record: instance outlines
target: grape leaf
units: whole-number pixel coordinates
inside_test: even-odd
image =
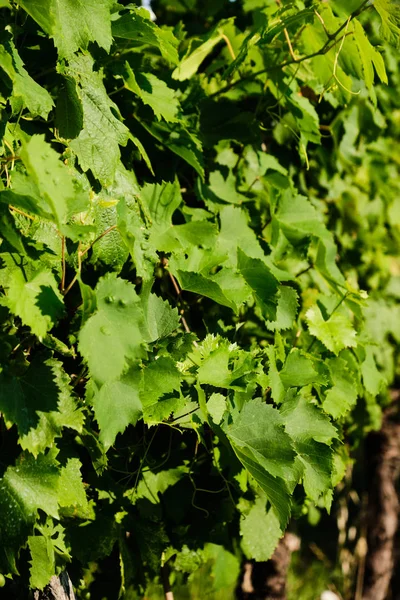
[[[292,481],[294,475],[293,471],[296,453],[293,448],[291,438],[285,433],[282,418],[277,409],[265,404],[259,399],[254,399],[246,403],[239,416],[233,424],[225,428],[225,432],[238,458],[254,477],[267,496],[280,520],[281,528],[285,528],[290,512],[290,494],[284,480]]]
[[[168,87],[166,83],[151,73],[138,72],[134,73],[128,62],[125,65],[126,76],[124,76],[124,81],[125,87],[139,96],[144,104],[148,105],[153,109],[155,116],[159,119],[163,118],[169,122],[176,122],[178,119],[179,103],[175,95],[175,91]]]
[[[323,407],[325,411],[336,419],[342,416],[352,408],[356,403],[358,395],[356,384],[352,375],[348,369],[346,361],[340,358],[335,358],[326,360],[333,386],[327,392],[323,403]]]
[[[9,308],[12,313],[20,317],[23,323],[31,328],[32,332],[40,338],[44,337],[64,314],[64,305],[54,276],[50,270],[42,270],[31,276],[26,279],[22,270],[19,269],[12,272],[8,280],[6,290],[7,290],[6,297],[1,299],[1,303]]]
[[[169,415],[179,407],[181,403],[179,397],[173,392],[179,392],[182,378],[182,374],[178,370],[173,360],[169,357],[160,357],[155,361],[150,363],[143,371],[143,377],[140,389],[140,398],[143,404],[144,418],[146,422],[157,422],[169,417]],[[174,394],[167,397],[163,399],[164,395]]]
[[[15,561],[19,548],[24,542],[36,518],[39,508],[52,517],[58,518],[58,482],[59,472],[54,453],[50,453],[46,455],[40,455],[36,460],[31,454],[21,454],[14,467],[8,467],[4,475],[0,480],[0,508],[3,518],[0,527],[0,564],[5,565],[5,568],[16,572]]]
[[[116,106],[109,97],[104,86],[102,74],[93,70],[94,61],[90,55],[80,55],[73,58],[62,72],[64,76],[75,82],[76,95],[82,104],[83,126],[78,136],[70,142],[70,146],[78,157],[79,163],[84,171],[91,170],[94,176],[104,184],[112,184],[120,160],[120,145],[125,146],[130,136],[129,130],[114,113],[118,113]]]
[[[177,308],[172,308],[168,301],[163,299],[155,294],[148,294],[145,298],[141,295],[144,313],[144,319],[143,336],[146,342],[153,342],[159,339],[166,337],[178,328],[180,320]]]
[[[376,72],[382,83],[388,83],[388,79],[386,73],[385,64],[381,54],[377,50],[370,42],[362,26],[358,20],[354,18],[354,36],[361,59],[365,81],[367,88],[371,89],[374,83],[374,66]]]
[[[294,288],[287,286],[279,286],[277,296],[276,318],[272,321],[267,320],[266,325],[268,329],[273,331],[291,329],[294,324],[298,309],[298,294]]]
[[[400,46],[400,8],[395,0],[375,0],[374,6],[381,18],[381,36],[397,48]]]
[[[49,538],[42,536],[29,536],[28,541],[29,549],[31,554],[30,583],[32,588],[42,590],[49,582],[51,578],[55,573],[55,556],[53,544]]]
[[[175,37],[171,31],[162,29],[150,21],[149,17],[149,13],[145,10],[131,6],[131,12],[124,14],[112,22],[112,33],[114,37],[121,38],[137,42],[141,45],[146,44],[158,48],[164,58],[174,64],[178,64],[179,60],[177,49],[179,42]]]
[[[350,320],[345,316],[337,312],[333,313],[327,320],[324,319],[319,307],[315,305],[308,310],[306,314],[306,319],[310,333],[318,339],[332,352],[337,355],[343,349],[347,347],[353,347],[357,345],[356,338],[356,333]]]
[[[12,83],[13,91],[10,101],[13,113],[18,113],[26,107],[33,116],[40,116],[45,119],[53,106],[53,101],[51,96],[48,91],[39,85],[28,73],[25,69],[23,61],[17,51],[11,38],[4,39],[4,35],[0,47],[0,66],[10,79]]]
[[[207,410],[213,422],[218,425],[221,423],[224,414],[227,408],[226,398],[222,394],[218,393],[213,393],[207,402]]]
[[[384,386],[386,381],[383,375],[378,371],[374,356],[373,347],[371,346],[367,346],[365,359],[361,366],[361,371],[364,385],[367,391],[373,396],[377,396]]]
[[[142,404],[140,400],[138,386],[134,379],[128,377],[115,381],[108,381],[104,383],[93,399],[93,403],[95,415],[100,428],[100,439],[107,451],[112,446],[118,433],[122,433],[129,424],[135,425],[142,414]]]
[[[248,257],[239,247],[238,252],[238,268],[248,285],[253,291],[254,296],[262,311],[263,315],[266,319],[271,319],[269,322],[272,329],[278,328],[277,300],[275,297],[278,291],[278,283],[276,279],[264,262],[257,258]],[[282,325],[285,326],[288,321],[288,314],[284,318],[285,308],[285,297],[289,303],[288,308],[293,307],[293,294],[286,294],[285,292],[281,305],[281,312],[280,316]]]
[[[75,214],[88,209],[89,199],[88,194],[84,192],[78,180],[72,176],[67,167],[59,160],[59,156],[45,140],[43,136],[34,135],[24,144],[21,150],[21,157],[31,178],[39,191],[41,196],[46,203],[43,208],[50,207],[54,221],[60,230],[69,231],[63,225]]]
[[[143,341],[142,332],[144,319],[142,306],[133,285],[113,275],[109,274],[101,279],[96,288],[96,296],[97,310],[85,323],[79,333],[79,349],[82,355],[88,363],[90,371],[95,380],[100,383],[117,379],[128,366],[143,356],[142,345]]]
[[[39,4],[34,0],[18,0],[18,2],[46,32],[53,37],[60,58],[71,58],[78,49],[86,50],[90,42],[94,41],[108,52],[112,42],[110,16],[110,11],[112,4],[112,0],[45,0]]]
[[[219,285],[211,279],[206,277],[199,273],[179,270],[175,273],[182,289],[207,297],[211,299],[222,306],[226,306],[237,312],[238,308],[235,302],[229,299],[223,292]]]
[[[333,451],[330,447],[332,440],[338,438],[337,431],[328,418],[317,406],[311,396],[304,391],[295,396],[287,398],[280,409],[285,425],[285,430],[293,441],[300,460],[304,466],[303,485],[308,496],[316,502],[322,494],[332,488]]]
[[[71,458],[67,460],[66,465],[61,468],[58,484],[59,503],[60,507],[86,507],[88,503],[84,487],[82,482],[81,467],[82,466],[78,458]]]
[[[315,367],[311,358],[307,356],[297,349],[293,349],[289,354],[280,373],[280,377],[285,389],[292,387],[302,387],[313,384],[327,385],[327,377],[318,372]]]
[[[261,497],[257,498],[254,504],[246,515],[242,515],[240,522],[240,534],[242,538],[241,546],[248,559],[253,559],[257,561],[266,561],[270,559],[282,534],[282,530],[275,512],[271,508],[267,513],[265,498]]]

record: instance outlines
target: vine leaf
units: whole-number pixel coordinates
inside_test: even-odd
[[[51,96],[47,90],[34,81],[25,69],[23,61],[17,51],[11,38],[7,38],[3,34],[0,46],[0,67],[10,79],[12,84],[13,90],[10,101],[13,113],[16,114],[26,107],[33,116],[40,116],[45,119],[53,106],[53,101]]]
[[[325,400],[323,402],[323,407],[325,411],[336,419],[341,417],[354,407],[356,403],[358,395],[357,387],[353,377],[347,366],[346,361],[341,358],[335,358],[326,360],[333,386],[326,392]]]
[[[59,160],[59,156],[41,135],[34,135],[24,144],[21,150],[21,156],[27,171],[45,203],[43,207],[45,213],[50,208],[53,219],[59,229],[67,234],[72,230],[65,226],[72,216],[88,209],[89,203],[88,193],[83,190],[78,180],[72,176],[67,167]]]
[[[20,317],[22,323],[30,327],[33,334],[43,339],[46,335],[64,314],[64,305],[54,276],[50,270],[43,270],[31,275],[26,279],[22,270],[19,269],[12,272],[8,279],[5,298],[1,298],[1,304],[7,306],[12,313]]]
[[[338,439],[337,431],[328,418],[316,405],[312,397],[307,392],[307,388],[303,388],[302,392],[285,400],[280,410],[285,424],[285,430],[293,441],[298,455],[298,459],[302,464],[304,469],[303,476],[303,483],[306,494],[316,503],[321,495],[332,488],[333,452],[331,447],[332,440]]]
[[[152,108],[157,119],[163,118],[168,122],[176,122],[178,119],[179,103],[175,95],[175,91],[168,87],[166,83],[151,73],[137,72],[135,74],[127,62],[125,65],[126,76],[124,76],[124,81],[125,87],[140,97],[144,104],[148,105]]]
[[[291,439],[284,429],[284,422],[278,410],[269,405],[265,404],[259,399],[253,399],[246,403],[236,421],[230,426],[225,426],[225,432],[233,448],[239,459],[255,479],[265,493],[279,519],[281,529],[285,529],[290,513],[290,491],[285,482],[293,482],[297,475],[295,463],[296,454]]]
[[[308,310],[306,314],[306,319],[310,333],[318,339],[332,352],[337,355],[343,349],[347,347],[352,347],[356,346],[356,333],[349,319],[345,315],[335,312],[326,320],[324,318],[319,307],[315,305]]]
[[[96,299],[97,309],[95,313],[87,319],[79,334],[79,350],[87,362],[92,376],[100,384],[118,379],[126,368],[144,355],[142,330],[144,323],[143,308],[132,284],[119,278],[114,274],[109,274],[100,280],[96,288]]]
[[[100,428],[100,439],[107,451],[112,446],[118,433],[122,433],[129,424],[135,425],[138,420],[142,415],[142,405],[140,400],[138,386],[136,382],[130,378],[123,378],[125,379],[115,381],[107,382],[103,385],[93,399],[93,404],[95,416]]]
[[[104,86],[102,74],[93,70],[94,60],[90,55],[77,55],[69,61],[69,66],[62,69],[62,74],[70,81],[75,83],[75,93],[82,106],[82,128],[78,136],[70,142],[70,146],[77,156],[81,167],[85,171],[90,169],[95,177],[103,184],[112,184],[120,160],[120,145],[125,146],[130,138],[130,131],[114,113],[118,114],[118,109],[114,102],[110,99]]]
[[[395,0],[375,0],[373,5],[381,17],[381,34],[383,38],[396,47],[399,47],[400,43],[400,8]]]
[[[112,23],[112,33],[114,37],[121,38],[137,42],[141,45],[146,44],[158,48],[162,56],[168,61],[174,64],[178,64],[179,58],[177,49],[179,44],[178,40],[170,30],[161,29],[150,20],[149,12],[144,9],[136,8],[131,6],[131,11],[122,15]]]
[[[31,17],[41,26],[44,31],[54,39],[60,58],[71,58],[77,50],[86,50],[90,42],[95,42],[108,52],[112,43],[110,13],[112,5],[112,0],[45,0],[39,4],[34,0],[18,0],[18,4],[22,6]]]
[[[241,546],[247,558],[259,561],[266,561],[270,559],[276,547],[279,540],[283,534],[280,524],[275,512],[271,509],[266,512],[266,501],[264,496],[260,495],[255,502],[247,514],[242,515],[240,522],[240,534],[242,538]]]
[[[54,359],[44,359],[38,354],[31,363],[25,373],[18,377],[10,374],[5,371],[0,374],[0,410],[4,415],[6,422],[17,426],[19,435],[19,442],[22,448],[28,450],[35,456],[52,446],[56,437],[61,435],[63,427],[68,427],[78,432],[82,430],[84,417],[82,411],[78,409],[72,396],[68,377],[62,368],[62,364]]]

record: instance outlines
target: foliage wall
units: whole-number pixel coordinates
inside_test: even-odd
[[[154,4],[157,21],[141,6],[109,0],[2,0],[0,54],[1,131],[0,252],[0,401],[2,442],[0,496],[0,581],[17,594],[44,587],[53,575],[67,568],[80,597],[135,597],[156,583],[163,565],[177,589],[188,577],[199,590],[225,599],[233,592],[243,558],[267,561],[291,520],[331,507],[333,495],[365,433],[377,427],[399,367],[396,345],[400,341],[399,178],[400,87],[396,49],[399,43],[400,12],[396,1],[183,0],[160,0]]]

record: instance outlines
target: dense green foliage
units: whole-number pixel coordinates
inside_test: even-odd
[[[0,317],[0,399],[2,447],[0,494],[0,572],[23,589],[44,587],[52,575],[67,567],[82,597],[99,583],[103,597],[135,596],[158,582],[160,567],[166,562],[179,589],[188,573],[193,585],[216,598],[228,598],[234,589],[243,557],[268,560],[291,519],[332,506],[333,493],[364,434],[378,425],[397,366],[396,342],[400,342],[400,205],[399,182],[400,84],[394,47],[399,44],[400,11],[397,2],[246,0],[158,0],[156,24],[145,9],[111,0],[1,0],[1,66]],[[109,591],[101,577],[101,569],[114,569]]]

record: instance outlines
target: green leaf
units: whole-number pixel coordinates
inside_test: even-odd
[[[133,501],[140,498],[145,498],[153,504],[157,504],[161,501],[159,495],[164,494],[165,491],[180,481],[184,477],[188,475],[185,467],[179,467],[156,472],[148,471],[143,474],[143,478],[138,485],[136,490],[133,490],[135,496],[132,496],[132,490],[128,490],[124,493]]]
[[[113,275],[109,274],[101,279],[96,288],[96,297],[97,311],[85,323],[79,334],[79,350],[87,362],[91,373],[95,380],[99,383],[116,380],[129,365],[143,356],[142,344],[143,310],[133,285]]]
[[[10,101],[13,114],[17,114],[26,107],[32,116],[40,116],[45,119],[53,106],[53,101],[51,96],[47,90],[42,87],[28,74],[11,38],[3,39],[0,45],[0,67],[4,71],[11,81],[13,90]]]
[[[383,388],[386,382],[384,377],[377,368],[376,362],[374,356],[373,346],[367,346],[365,359],[361,366],[361,371],[364,385],[367,392],[374,396],[377,396]]]
[[[293,349],[289,354],[279,375],[285,389],[292,387],[302,387],[313,384],[327,385],[327,378],[317,371],[310,357],[307,356],[297,349]]]
[[[306,314],[306,319],[310,333],[318,339],[332,352],[337,355],[343,349],[347,347],[354,347],[357,345],[356,338],[356,333],[351,322],[348,317],[335,311],[326,321],[324,318],[319,307],[315,305],[308,310]]]
[[[55,561],[54,548],[51,539],[41,536],[29,536],[28,541],[29,549],[31,554],[30,583],[31,588],[42,590],[49,582],[51,578],[55,573]]]
[[[173,78],[179,81],[183,81],[189,79],[195,74],[206,57],[223,38],[223,33],[222,26],[229,21],[225,20],[218,24],[207,37],[208,38],[193,51],[191,51],[191,45],[190,45],[186,54],[172,74]]]
[[[88,194],[84,192],[78,180],[72,176],[67,167],[60,161],[59,156],[45,140],[43,136],[33,135],[23,146],[21,150],[21,156],[28,174],[32,179],[41,197],[45,202],[44,209],[45,213],[49,206],[54,220],[59,229],[69,231],[62,226],[75,214],[83,211],[88,208],[89,201]]]
[[[241,517],[240,526],[240,534],[242,538],[241,546],[247,558],[259,561],[266,561],[270,559],[279,541],[283,534],[277,516],[271,508],[267,513],[265,499],[261,495],[256,501],[247,514]]]
[[[65,466],[61,468],[58,485],[59,501],[59,505],[62,507],[86,507],[88,503],[84,487],[82,482],[81,467],[82,466],[78,458],[70,458]]]
[[[128,63],[125,63],[126,76],[124,76],[124,83],[125,87],[139,96],[143,102],[152,108],[157,119],[163,118],[168,122],[176,122],[178,119],[177,115],[179,110],[179,103],[175,95],[175,91],[168,87],[166,83],[151,73],[136,72],[136,75]]]
[[[363,67],[363,71],[366,85],[368,89],[371,89],[374,83],[374,67],[382,83],[388,84],[388,80],[386,72],[385,65],[382,55],[371,44],[362,26],[358,20],[354,19],[353,21],[354,25],[354,36],[360,56]]]
[[[226,397],[219,393],[213,393],[207,402],[207,410],[213,422],[217,425],[221,424],[222,418],[227,408]]]
[[[284,480],[293,481],[295,453],[290,437],[285,433],[282,418],[278,410],[269,405],[265,404],[258,398],[247,402],[233,425],[226,427],[225,431],[232,446],[239,459],[255,479],[267,496],[278,516],[281,527],[285,528],[290,512],[290,498],[289,491]]]
[[[131,12],[126,13],[112,22],[112,33],[114,37],[121,38],[137,42],[141,45],[146,44],[158,48],[162,56],[168,61],[174,64],[178,64],[179,59],[177,49],[179,42],[170,30],[162,29],[150,21],[148,11],[139,8],[131,7]]]
[[[118,433],[122,433],[129,424],[135,425],[138,420],[142,415],[142,404],[140,400],[138,386],[129,378],[117,381],[106,382],[95,396],[93,402],[95,416],[100,428],[100,439],[107,451],[113,445]]]
[[[144,322],[143,335],[146,342],[154,342],[159,339],[166,337],[178,328],[180,323],[180,318],[177,308],[172,308],[168,301],[163,299],[155,294],[148,294],[148,296],[142,299],[144,314]]]
[[[298,309],[298,294],[294,288],[287,286],[279,286],[277,296],[277,301],[276,316],[275,320],[266,322],[267,327],[269,330],[276,331],[289,329],[293,327],[296,317]]]
[[[294,197],[291,192],[285,192],[279,202],[278,210],[275,217],[286,238],[294,245],[308,238],[315,237],[320,240],[320,246],[317,257],[316,265],[324,275],[336,282],[343,284],[344,279],[336,264],[336,259],[337,249],[331,232],[327,230],[320,216],[310,202],[303,196],[298,195]]]
[[[129,129],[114,115],[119,112],[117,106],[110,100],[103,83],[103,77],[101,73],[93,70],[94,61],[90,55],[79,55],[69,61],[69,66],[63,69],[62,74],[75,84],[75,92],[82,106],[83,126],[78,136],[70,142],[70,146],[77,156],[81,167],[84,171],[91,170],[93,174],[104,185],[112,183],[120,160],[120,145],[125,146],[129,140],[130,134]]]
[[[276,293],[278,292],[278,283],[276,279],[264,262],[257,258],[248,257],[239,247],[238,252],[238,269],[253,292],[256,301],[259,305],[266,319],[271,319],[270,324],[271,329],[282,328],[277,325],[278,321]],[[289,315],[283,316],[285,312],[285,296],[281,302],[281,325],[287,324]],[[286,314],[288,307],[290,311],[290,303],[293,307],[293,293],[292,298],[286,297],[286,304],[289,299],[289,306],[286,307]],[[271,321],[276,319],[276,323]],[[288,296],[291,294],[284,294]]]
[[[374,0],[374,6],[381,18],[381,34],[383,38],[397,48],[400,46],[400,8],[395,0]]]
[[[235,176],[230,169],[228,176],[225,178],[219,170],[210,173],[209,178],[209,186],[211,191],[220,199],[231,204],[235,204],[239,205],[248,199],[245,196],[239,193],[236,188],[237,186]]]
[[[220,212],[220,220],[221,224],[220,233],[216,250],[228,255],[228,264],[236,269],[238,261],[238,249],[251,258],[265,260],[265,255],[258,241],[255,233],[249,225],[249,220],[246,212],[242,208],[231,206],[224,206]]]
[[[110,16],[110,10],[112,6],[112,0],[45,0],[39,4],[36,0],[18,0],[18,2],[43,29],[48,34],[53,37],[60,58],[71,58],[78,49],[86,50],[90,42],[95,42],[108,52],[112,42]]]
[[[179,123],[172,125],[168,123],[153,121],[151,125],[143,121],[141,121],[141,125],[156,139],[171,151],[181,158],[186,162],[200,175],[201,179],[204,179],[204,169],[203,162],[202,145],[198,136],[184,127],[183,124]]]
[[[346,361],[340,358],[334,358],[326,361],[330,374],[331,379],[333,384],[332,388],[327,391],[325,399],[323,403],[323,407],[325,411],[336,419],[347,413],[356,403],[358,395],[356,384],[352,375],[348,369]]]
[[[215,302],[223,306],[226,306],[237,312],[237,307],[236,303],[228,298],[217,283],[209,278],[203,276],[202,274],[194,272],[178,270],[175,274],[177,277],[182,289],[210,298]]]
[[[23,323],[31,328],[32,332],[40,338],[44,337],[64,314],[64,305],[54,276],[51,271],[45,270],[37,272],[26,279],[22,270],[19,269],[12,272],[8,280],[6,290],[6,297],[1,299],[1,303],[9,308],[11,312],[19,317]]]
[[[171,413],[179,406],[179,395],[177,396],[175,392],[180,392],[180,387],[182,378],[182,374],[178,370],[174,361],[169,357],[159,357],[157,360],[152,362],[143,369],[143,377],[140,392],[140,398],[143,405],[144,417],[147,422],[154,422],[161,421],[169,417]],[[162,396],[173,394],[165,399],[165,404]]]
[[[276,355],[275,348],[271,345],[266,348],[266,353],[269,360],[268,381],[271,388],[271,393],[273,400],[274,398],[275,403],[279,404],[283,401],[285,393],[284,385],[277,368],[276,361]]]
[[[47,359],[43,363],[40,357],[36,357],[24,374],[19,377],[10,375],[5,372],[0,374],[0,409],[8,422],[17,425],[21,447],[28,450],[36,456],[47,448],[53,445],[55,438],[60,436],[64,426],[81,432],[84,418],[82,412],[77,407],[69,386],[69,378],[62,369],[61,363],[53,359]]]
[[[175,211],[181,205],[182,199],[178,178],[171,182],[164,182],[160,184],[146,184],[141,188],[140,195],[141,200],[145,205],[150,214],[150,218],[153,226],[163,231],[172,225],[172,217]]]
[[[330,447],[332,440],[338,438],[337,431],[328,418],[317,406],[313,398],[307,392],[302,392],[295,396],[286,400],[280,409],[285,425],[285,430],[293,441],[300,460],[304,466],[303,483],[306,493],[313,501],[317,502],[320,496],[332,487],[333,452]]]
[[[0,527],[0,539],[1,543],[0,558],[0,563],[8,565],[15,572],[15,560],[20,546],[24,544],[26,538],[36,518],[39,509],[51,516],[58,519],[58,479],[59,475],[58,466],[53,454],[49,453],[48,455],[41,455],[36,459],[30,454],[21,454],[14,467],[8,467],[4,475],[0,480],[0,508],[3,518]]]

